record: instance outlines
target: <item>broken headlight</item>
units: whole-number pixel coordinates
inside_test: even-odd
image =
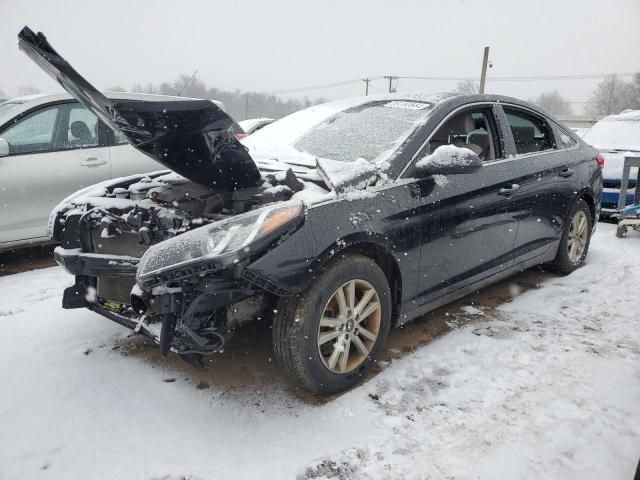
[[[195,272],[224,267],[239,261],[261,251],[286,232],[300,225],[305,217],[302,202],[289,202],[256,209],[216,223],[198,228],[150,247],[143,255],[138,265],[137,280],[140,285],[149,283],[145,280],[170,272],[177,272],[171,277],[183,277]]]

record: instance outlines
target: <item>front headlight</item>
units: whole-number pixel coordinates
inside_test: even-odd
[[[287,202],[257,209],[210,225],[201,227],[160,243],[149,248],[142,257],[138,266],[137,277],[138,283],[144,284],[146,279],[170,270],[185,269],[185,275],[194,267],[209,263],[224,265],[234,263],[267,246],[297,223],[301,223],[304,215],[302,202]]]

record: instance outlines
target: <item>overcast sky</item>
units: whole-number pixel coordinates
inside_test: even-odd
[[[529,98],[543,91],[557,89],[574,102],[586,100],[598,81],[492,82],[491,76],[573,75],[640,71],[640,0],[561,0],[551,1],[502,0],[480,1],[330,0],[156,1],[110,0],[94,1],[46,0],[0,0],[0,54],[1,64],[0,89],[13,96],[21,85],[32,85],[46,92],[61,89],[18,50],[16,35],[24,25],[45,33],[50,42],[76,69],[99,88],[117,85],[129,88],[134,84],[172,80],[178,75],[198,70],[198,77],[213,87],[256,91],[277,91],[364,77],[389,74],[415,76],[479,76],[483,46],[490,45],[493,68],[489,71],[487,91]],[[398,84],[398,91],[434,91],[453,90],[456,81],[403,81]],[[363,82],[343,86],[295,94],[336,98],[363,94]],[[372,83],[372,92],[385,90],[386,84],[381,80]]]

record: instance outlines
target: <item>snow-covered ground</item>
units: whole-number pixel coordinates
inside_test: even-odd
[[[540,288],[521,294],[512,301],[480,316],[482,305],[465,308],[463,313],[481,320],[450,333],[391,365],[364,385],[321,406],[306,404],[283,393],[228,395],[214,388],[199,391],[190,380],[164,381],[174,373],[110,349],[127,331],[98,316],[83,310],[64,311],[60,307],[61,291],[71,280],[59,267],[0,278],[0,479],[157,479],[282,478],[401,479],[531,478],[631,479],[640,453],[640,235],[632,231],[626,239],[615,238],[613,225],[599,225],[586,266],[568,277],[551,277]]]

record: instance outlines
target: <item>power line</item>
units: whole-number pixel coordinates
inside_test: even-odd
[[[487,80],[494,82],[542,81],[565,80],[586,80],[601,79],[611,75],[615,75],[619,77],[632,77],[636,72],[624,72],[622,73],[596,74],[559,75],[537,76],[502,76],[504,77],[489,76]],[[434,81],[478,81],[478,76],[408,76],[389,75],[385,76],[373,76],[365,77],[370,81],[384,79],[390,80],[390,77],[395,80],[400,79],[417,80]],[[295,93],[299,92],[316,90],[347,85],[362,82],[362,77],[359,78],[330,83],[269,92],[268,93],[273,95]]]
[[[301,92],[311,90],[315,90],[340,86],[362,81],[362,76],[360,78],[331,83],[316,85],[285,90],[267,92],[274,95],[280,94]],[[378,78],[382,78],[380,77],[368,77],[371,79]]]
[[[492,81],[538,81],[561,80],[578,80],[597,79],[604,78],[610,75],[615,75],[619,77],[628,77],[633,76],[635,72],[625,73],[599,74],[567,75],[537,76],[525,76],[499,77],[491,76],[487,78]],[[454,81],[477,80],[477,77],[456,77],[434,76],[425,77],[413,76],[400,76],[399,78],[418,80],[439,80]]]

